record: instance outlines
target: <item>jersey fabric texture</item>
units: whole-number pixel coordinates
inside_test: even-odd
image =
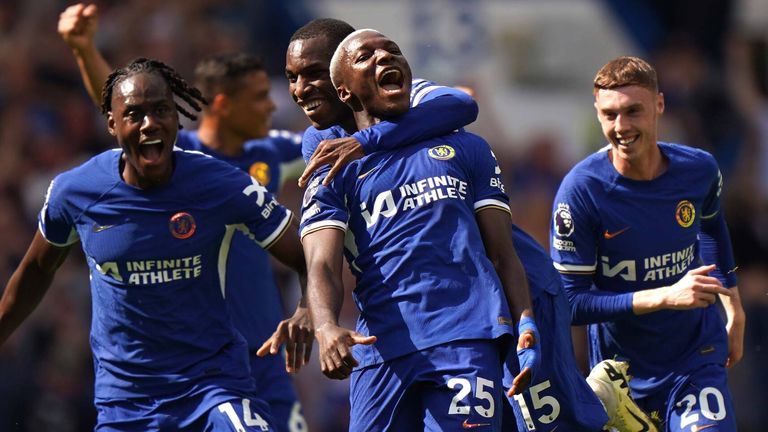
[[[40,231],[51,244],[62,246],[80,241],[90,269],[93,310],[91,338],[95,370],[95,397],[98,402],[145,397],[172,398],[195,386],[227,389],[249,394],[255,386],[249,372],[247,343],[234,328],[223,297],[224,271],[228,233],[236,229],[243,231],[260,246],[267,248],[288,229],[291,215],[256,181],[230,165],[194,152],[174,151],[174,171],[167,185],[145,190],[124,183],[119,173],[121,150],[111,150],[96,156],[77,168],[57,176],[51,184],[45,204],[39,216]],[[212,397],[208,403],[216,404],[222,401]]]
[[[246,340],[250,351],[251,371],[257,385],[257,392],[272,405],[280,404],[292,406],[298,399],[290,377],[285,371],[283,356],[270,355],[258,358],[255,352],[272,334],[283,317],[283,304],[275,281],[269,254],[240,231],[228,231],[231,239],[223,277],[225,281],[225,297],[236,328]],[[240,155],[235,157],[225,155],[203,144],[195,131],[188,132],[183,130],[178,133],[176,146],[185,150],[192,150],[201,152],[228,163],[251,175],[271,193],[276,195],[280,186],[281,164],[295,160],[301,156],[301,136],[285,130],[271,130],[266,138],[246,141]],[[274,410],[275,426],[279,431],[286,430],[289,419],[280,415],[285,410]]]
[[[361,312],[356,330],[365,335],[377,335],[378,341],[370,346],[353,346],[353,352],[361,367],[382,362],[412,352],[455,340],[470,339],[493,339],[512,332],[510,315],[498,276],[486,256],[474,212],[489,206],[508,210],[507,198],[500,186],[499,169],[487,143],[477,136],[461,132],[430,140],[395,151],[375,153],[351,164],[327,187],[309,187],[305,195],[301,231],[302,237],[318,229],[334,228],[346,231],[345,253],[358,282],[352,296]]]
[[[571,335],[570,311],[559,274],[552,264],[552,260],[542,246],[523,230],[512,224],[512,238],[516,251],[524,268],[531,296],[534,314],[542,343],[541,364],[536,374],[536,379],[522,395],[507,398],[512,411],[504,410],[504,430],[513,430],[515,422],[519,431],[538,430],[552,430],[558,427],[564,430],[576,432],[598,431],[608,421],[608,417],[600,401],[588,385],[576,363]],[[509,353],[505,362],[503,381],[505,390],[510,388],[514,378],[519,372],[517,355]]]
[[[632,313],[631,303],[632,293],[639,290],[671,285],[684,276],[686,272],[702,264],[699,255],[699,234],[702,223],[719,216],[721,179],[715,160],[706,152],[682,145],[659,143],[659,148],[669,164],[667,170],[655,180],[635,181],[618,174],[608,157],[607,147],[593,154],[575,166],[562,182],[554,203],[551,253],[557,269],[562,273],[575,321],[589,324],[590,358],[592,364],[616,356],[630,360],[633,394],[637,399],[650,395],[670,382],[677,376],[707,364],[724,364],[727,354],[727,340],[724,323],[715,305],[706,308],[682,311],[664,310],[638,316]],[[593,310],[579,302],[580,296],[591,293],[589,285],[598,290],[619,295],[613,298],[620,304],[612,316]],[[720,269],[726,274],[732,269]]]

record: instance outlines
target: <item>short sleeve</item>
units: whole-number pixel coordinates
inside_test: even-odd
[[[493,207],[501,209],[509,213],[510,212],[509,199],[506,193],[501,177],[501,170],[494,154],[487,142],[476,136],[472,135],[467,135],[472,139],[480,141],[469,145],[465,148],[474,155],[473,160],[469,164],[471,171],[471,179],[474,190],[474,209],[476,212],[484,208]]]
[[[310,233],[321,229],[332,228],[347,231],[348,213],[342,185],[344,180],[342,175],[336,176],[327,187],[321,184],[328,170],[323,170],[315,173],[309,182],[302,201],[302,213],[300,225],[300,235],[302,239]]]
[[[79,236],[75,228],[74,219],[71,208],[66,203],[66,178],[63,176],[57,176],[50,184],[46,194],[45,202],[38,216],[38,223],[40,231],[45,239],[53,245],[62,247],[70,245],[79,241]]]
[[[291,212],[280,204],[272,194],[254,178],[241,171],[222,162],[218,167],[223,173],[210,178],[217,178],[222,184],[212,185],[218,193],[225,193],[230,194],[224,204],[231,214],[227,219],[227,224],[233,225],[242,231],[250,238],[263,248],[267,249],[278,240],[290,226]]]

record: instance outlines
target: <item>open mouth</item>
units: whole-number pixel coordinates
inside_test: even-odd
[[[302,104],[302,109],[308,114],[313,112],[319,107],[323,104],[321,100],[313,100]]]
[[[140,143],[138,150],[142,158],[150,162],[155,162],[161,158],[163,147],[162,141],[159,139],[154,140],[148,140],[144,142]]]
[[[404,80],[404,75],[399,69],[391,68],[383,71],[379,76],[377,81],[380,88],[389,91],[395,91],[399,90],[403,88]]]
[[[617,136],[616,140],[619,145],[625,146],[629,146],[633,144],[637,140],[639,136],[632,136],[634,137],[622,138],[618,138]]]

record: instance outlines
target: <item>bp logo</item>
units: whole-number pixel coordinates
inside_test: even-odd
[[[271,175],[269,165],[263,162],[254,162],[250,167],[248,173],[254,178],[263,186],[267,186],[271,179]]]
[[[690,201],[684,200],[677,204],[675,213],[675,217],[678,223],[681,227],[686,228],[690,227],[694,223],[695,217],[695,207]]]
[[[446,160],[450,159],[455,156],[455,150],[451,147],[447,145],[442,145],[433,147],[428,150],[428,155],[433,158],[437,160]]]
[[[192,236],[196,230],[196,223],[191,214],[184,212],[180,212],[173,215],[170,219],[169,228],[171,233],[175,238],[182,239],[186,239]]]
[[[559,203],[553,215],[554,228],[558,237],[568,237],[574,232],[575,228],[573,218],[570,211],[569,205],[565,203]]]

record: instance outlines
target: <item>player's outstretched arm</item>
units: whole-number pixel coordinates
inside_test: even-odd
[[[13,332],[28,316],[40,302],[50,285],[57,270],[67,255],[69,247],[57,247],[48,242],[38,230],[20,264],[7,283],[0,302],[0,345],[2,345]]]
[[[72,49],[78,65],[83,82],[89,95],[96,105],[100,106],[102,101],[101,90],[112,69],[95,45],[94,39],[98,26],[98,10],[95,4],[78,3],[67,8],[60,15],[58,23],[58,31],[62,38]]]
[[[715,265],[707,265],[688,271],[685,276],[671,286],[666,286],[634,292],[632,299],[632,308],[636,316],[665,309],[682,310],[701,308],[714,304],[719,296],[732,296],[731,291],[723,287],[718,279],[708,275],[715,269]]]
[[[404,115],[382,121],[375,125],[357,132],[350,137],[346,137],[324,140],[318,145],[299,180],[299,187],[305,187],[311,176],[318,169],[326,165],[332,166],[323,183],[327,186],[332,178],[347,164],[365,155],[378,151],[395,149],[428,139],[444,135],[463,127],[475,121],[478,114],[478,107],[476,102],[469,94],[456,88],[432,85],[426,81],[425,87],[414,94],[414,106]]]
[[[309,319],[305,304],[307,277],[307,270],[304,258],[303,248],[298,236],[298,222],[292,215],[290,225],[279,239],[269,247],[268,252],[284,264],[293,269],[298,275],[302,293],[302,297],[293,316],[280,322],[275,332],[257,351],[257,355],[263,356],[268,353],[277,354],[281,345],[286,344],[286,371],[291,372],[296,372],[309,361],[312,348],[314,330]]]
[[[541,351],[538,338],[538,331],[533,316],[530,294],[525,272],[513,245],[510,216],[508,212],[494,207],[489,207],[478,211],[476,217],[485,248],[486,254],[493,264],[502,284],[504,291],[513,319],[517,325],[518,332],[517,353],[520,369],[520,373],[514,378],[512,388],[508,391],[509,395],[519,394],[527,388],[534,378],[540,363]]]
[[[332,227],[311,232],[303,237],[304,248],[308,269],[307,299],[311,317],[315,327],[315,336],[318,342],[319,356],[322,373],[333,379],[346,379],[358,363],[352,354],[351,347],[356,344],[373,344],[376,340],[376,336],[365,336],[351,330],[338,326],[338,319],[343,301],[342,268],[342,256],[344,231]]]

